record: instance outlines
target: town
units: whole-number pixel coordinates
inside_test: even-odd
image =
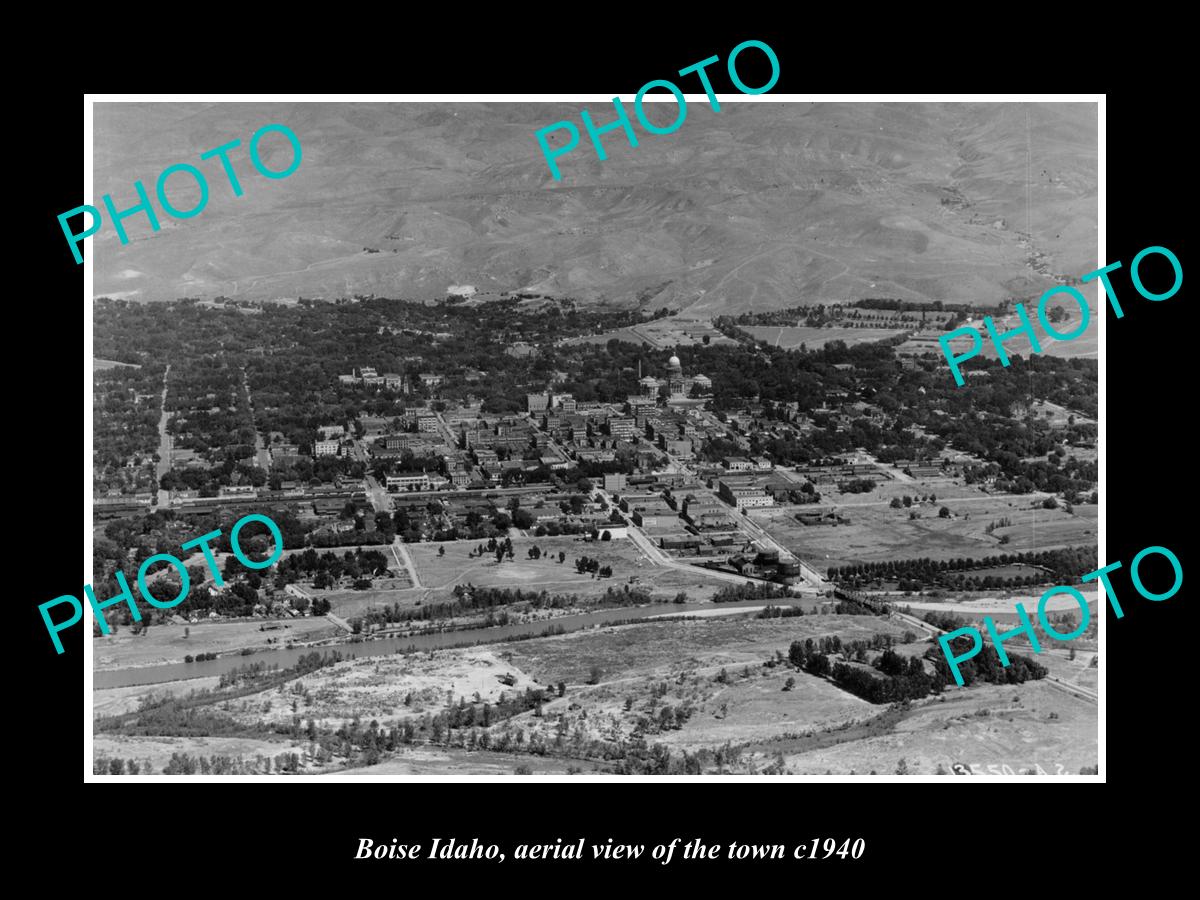
[[[420,743],[490,756],[618,760],[619,771],[787,770],[784,736],[806,733],[788,711],[727,728],[733,685],[795,697],[797,676],[828,685],[806,699],[869,734],[898,720],[890,705],[939,696],[946,686],[1044,680],[1050,704],[1083,703],[1079,723],[1094,722],[1094,655],[1001,666],[992,647],[950,672],[936,638],[989,614],[1002,622],[1015,597],[1096,569],[1096,366],[1073,359],[1039,357],[1037,396],[1029,397],[1030,361],[975,361],[970,400],[946,384],[928,335],[962,312],[872,305],[705,320],[652,311],[598,309],[543,295],[478,296],[466,291],[432,304],[362,297],[335,302],[180,301],[153,305],[106,299],[96,303],[94,591],[103,600],[121,592],[115,573],[253,512],[269,517],[282,533],[282,549],[258,535],[248,553],[280,560],[262,573],[237,567],[227,536],[214,541],[215,561],[185,559],[191,588],[182,604],[132,620],[125,606],[107,604],[95,638],[97,697],[137,696],[139,704],[98,707],[101,746],[127,746],[126,736],[230,697],[263,696],[219,728],[283,736],[286,752],[200,760],[183,751],[153,767],[165,771],[318,771],[376,764]],[[605,687],[633,653],[647,702]],[[182,593],[173,568],[151,563],[147,580],[160,597]],[[332,678],[339,672],[374,685],[350,706]],[[383,654],[407,661],[402,691],[379,673]],[[267,698],[291,682],[308,711]],[[786,329],[802,329],[814,348],[778,346]],[[693,738],[649,746],[645,737],[700,728]],[[371,712],[373,732],[339,717],[348,708]],[[1055,623],[1079,617],[1071,599],[1047,611]],[[679,652],[693,660],[664,680],[661,665]],[[153,764],[117,757],[96,763],[107,771]],[[1075,647],[1095,651],[1094,623]],[[717,728],[693,725],[701,708]],[[873,322],[897,329],[881,341]]]

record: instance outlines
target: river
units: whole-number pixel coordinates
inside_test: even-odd
[[[382,638],[354,643],[347,642],[317,647],[300,647],[258,651],[250,655],[230,654],[202,662],[179,663],[93,672],[93,689],[100,689],[144,685],[224,674],[246,664],[260,662],[285,668],[293,666],[303,654],[336,650],[348,656],[365,657],[387,655],[403,650],[422,651],[494,643],[515,637],[539,636],[552,625],[569,632],[630,618],[645,619],[655,616],[680,615],[718,610],[747,608],[747,612],[767,605],[782,606],[800,605],[800,598],[784,598],[753,600],[722,604],[699,602],[683,604],[662,603],[636,607],[619,607],[513,625],[471,628],[418,635]]]

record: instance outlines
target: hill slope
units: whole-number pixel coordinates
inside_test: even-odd
[[[587,143],[560,159],[563,181],[553,181],[532,134],[560,118],[579,122],[580,104],[97,104],[95,114],[97,198],[110,191],[119,210],[137,202],[131,183],[140,178],[151,193],[159,171],[176,162],[193,162],[209,175],[211,198],[202,214],[184,221],[162,215],[162,231],[153,234],[142,215],[127,220],[132,243],[122,247],[108,224],[95,239],[95,294],[152,300],[188,296],[342,296],[358,293],[440,298],[450,285],[473,285],[482,292],[526,289],[624,305],[642,302],[713,314],[869,296],[988,301],[1038,294],[1056,273],[1077,276],[1096,267],[1096,111],[1090,104],[832,104],[727,102],[719,113],[694,102],[681,129],[669,136],[639,135],[639,148],[628,148],[619,132],[605,136],[609,159],[600,163]],[[288,124],[303,142],[304,163],[286,180],[266,180],[255,173],[246,155],[250,134],[269,121]],[[199,153],[235,138],[243,142],[231,155],[246,193],[235,199],[215,160],[199,162]],[[285,140],[276,134],[262,143],[268,165],[281,169],[290,158]],[[181,209],[192,205],[187,175],[175,175],[169,197]],[[655,120],[670,121],[672,106],[649,107]],[[609,121],[596,104],[589,104],[598,122]]]

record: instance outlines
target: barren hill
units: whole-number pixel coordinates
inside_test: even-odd
[[[97,104],[95,112],[96,199],[110,191],[119,210],[137,202],[131,183],[140,178],[152,195],[159,171],[176,162],[192,162],[208,174],[211,192],[208,208],[191,220],[161,216],[162,230],[153,234],[142,215],[127,220],[132,243],[121,247],[109,223],[95,239],[95,294],[153,300],[180,296],[335,297],[358,293],[427,298],[444,296],[451,285],[472,285],[483,293],[523,289],[622,305],[666,305],[706,315],[870,296],[987,301],[1038,294],[1056,273],[1075,277],[1096,267],[1096,110],[1091,104],[883,104],[737,103],[731,98],[718,113],[694,101],[680,130],[666,137],[639,133],[640,147],[629,149],[619,131],[605,136],[609,159],[599,162],[587,142],[559,160],[564,180],[553,181],[532,132],[588,106],[599,123],[610,121],[598,104],[278,104],[246,103]],[[246,154],[251,133],[271,121],[289,125],[303,143],[304,163],[287,179],[269,181],[255,173]],[[236,138],[243,144],[230,154],[246,193],[234,198],[216,160],[199,162],[199,153]],[[290,158],[285,140],[274,134],[262,143],[269,166],[281,169]],[[172,202],[187,209],[190,178],[176,174],[169,183]],[[664,124],[674,118],[672,105],[647,108]]]

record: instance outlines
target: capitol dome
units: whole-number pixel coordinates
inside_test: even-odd
[[[678,356],[672,355],[668,361],[668,366],[672,368],[681,368],[681,362]]]

